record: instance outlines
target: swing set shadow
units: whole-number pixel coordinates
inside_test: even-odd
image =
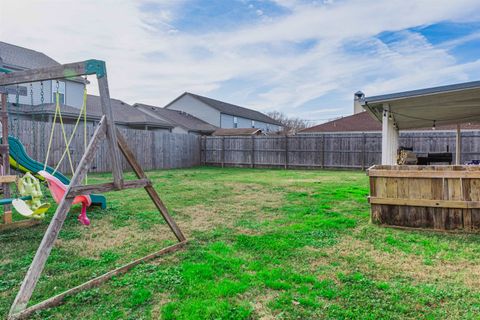
[[[100,99],[102,108],[102,116],[88,145],[61,200],[38,248],[9,312],[8,319],[21,319],[27,317],[36,311],[58,305],[68,296],[97,286],[114,276],[124,273],[139,264],[178,250],[186,245],[187,240],[173,219],[147,176],[131,150],[127,142],[121,133],[116,127],[113,119],[108,84],[105,62],[100,60],[88,60],[81,62],[73,63],[51,67],[7,73],[0,76],[0,87],[25,83],[68,78],[89,75],[96,75],[98,82]],[[31,297],[67,215],[76,196],[122,190],[130,188],[144,188],[177,239],[178,243],[140,258],[45,300],[32,306],[28,306]],[[91,185],[83,185],[82,182],[85,178],[99,145],[106,138],[111,158],[113,182]],[[125,181],[123,175],[120,159],[120,153],[124,156],[136,175],[136,180]],[[2,93],[2,101],[6,101],[7,93]],[[6,111],[2,107],[2,112]]]

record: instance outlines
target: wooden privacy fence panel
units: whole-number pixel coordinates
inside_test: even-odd
[[[235,137],[203,137],[201,163],[208,165],[254,167],[312,168],[340,168],[365,169],[375,164],[381,163],[381,132],[373,133],[337,133],[312,135]],[[412,147],[414,152],[421,156],[425,156],[430,152],[454,152],[456,147],[455,132],[441,131],[414,131],[400,133],[400,146]],[[462,132],[461,163],[472,160],[480,160],[480,132],[474,131]]]
[[[129,144],[138,161],[145,170],[189,167],[200,165],[200,137],[195,135],[170,133],[169,132],[140,130],[118,127]],[[45,161],[51,129],[51,125],[47,122],[41,122],[21,119],[15,121],[11,134],[18,137],[25,147],[28,154],[34,159],[42,163]],[[60,125],[57,123],[52,141],[52,145],[48,162],[49,166],[55,167],[62,156],[65,149],[65,144]],[[105,141],[103,141],[98,151],[95,155],[90,172],[110,172],[111,168],[109,150]],[[82,122],[78,127],[70,146],[70,151],[74,167],[76,167],[84,152],[84,130]],[[58,170],[67,174],[71,173],[70,166],[66,155]],[[89,141],[96,127],[92,122],[87,122],[87,141]],[[74,124],[64,124],[67,138],[69,138],[74,128]],[[122,165],[124,170],[130,170],[129,164],[122,158]]]

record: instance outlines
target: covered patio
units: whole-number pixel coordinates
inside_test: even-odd
[[[355,102],[359,104],[382,124],[382,164],[371,167],[368,171],[370,179],[370,194],[371,214],[373,222],[385,225],[408,228],[424,228],[428,229],[474,231],[480,230],[480,166],[461,165],[461,131],[459,126],[463,123],[480,121],[480,81],[470,82],[376,96],[366,97],[360,92],[355,93]],[[397,165],[397,154],[399,146],[399,130],[431,127],[433,129],[443,125],[457,125],[455,156],[455,165]]]

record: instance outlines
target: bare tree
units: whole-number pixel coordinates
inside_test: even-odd
[[[307,120],[296,117],[289,117],[285,114],[281,112],[277,111],[271,111],[273,112],[268,112],[267,115],[273,119],[279,122],[284,126],[284,130],[283,133],[290,134],[296,133],[297,132],[302,129],[309,127],[309,121]]]

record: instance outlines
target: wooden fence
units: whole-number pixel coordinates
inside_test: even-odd
[[[189,167],[200,165],[200,137],[195,135],[179,134],[157,131],[138,130],[120,127],[120,131],[124,134],[138,160],[145,170]],[[44,122],[25,120],[17,120],[9,125],[10,134],[19,138],[32,158],[43,163],[46,157],[51,126],[48,122]],[[65,150],[65,144],[60,126],[57,124],[55,130],[48,162],[49,166],[55,167]],[[95,172],[107,172],[111,170],[110,158],[108,148],[105,141],[97,152],[90,171]],[[71,143],[70,151],[75,169],[84,151],[84,130],[82,123],[77,130]],[[59,168],[62,173],[71,173],[70,166],[66,155]],[[93,123],[87,122],[87,131],[88,141],[93,134],[95,128]],[[67,138],[71,135],[74,128],[74,124],[64,124]],[[130,170],[129,166],[122,158],[124,170]]]
[[[365,169],[372,165],[381,163],[381,133],[336,133],[331,134],[284,136],[220,137],[203,137],[201,161],[204,165],[253,167],[313,168],[334,168]],[[413,131],[411,132],[402,132],[400,138],[400,146],[413,147],[414,152],[420,155],[425,155],[429,152],[455,152],[455,132],[447,131]],[[480,159],[480,132],[474,131],[467,131],[462,133],[462,146],[461,163],[475,159]]]
[[[195,135],[177,134],[167,132],[138,130],[119,127],[136,155],[138,160],[146,170],[189,167],[204,164],[204,165],[279,168],[335,168],[364,169],[381,162],[381,133],[359,133],[281,136],[225,137],[200,137]],[[10,125],[10,133],[20,139],[31,157],[43,163],[45,159],[51,125],[47,122],[24,120],[15,120]],[[435,131],[418,131],[414,132],[401,132],[400,145],[410,147],[419,155],[425,155],[429,152],[455,152],[455,132]],[[462,131],[462,145],[461,162],[480,159],[480,131]],[[48,162],[48,166],[55,166],[61,158],[65,145],[60,127],[57,123]],[[108,149],[104,143],[96,155],[91,168],[91,172],[107,172],[111,170]],[[80,125],[72,141],[70,150],[75,167],[84,151],[83,137],[83,126]],[[59,168],[60,171],[68,174],[71,170],[66,156]],[[88,139],[93,135],[94,127],[93,123],[87,122]],[[69,137],[74,128],[74,124],[65,124],[66,135]],[[127,163],[123,161],[124,170],[129,170]]]

